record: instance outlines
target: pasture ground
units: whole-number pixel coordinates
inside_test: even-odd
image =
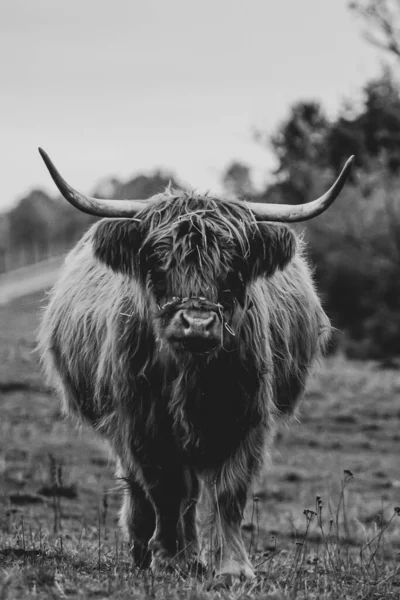
[[[126,542],[122,540],[117,525],[119,496],[111,462],[105,450],[87,429],[78,431],[61,416],[58,402],[44,384],[34,351],[35,337],[43,295],[39,293],[0,307],[0,600],[19,598],[158,598],[197,599],[226,598],[383,599],[400,598],[400,508],[400,431],[400,369],[383,368],[374,363],[349,362],[339,357],[326,359],[311,382],[298,419],[289,428],[282,427],[267,474],[254,487],[255,500],[250,497],[242,531],[257,569],[257,580],[251,583],[235,582],[229,587],[207,575],[204,580],[175,574],[157,577],[132,569]]]

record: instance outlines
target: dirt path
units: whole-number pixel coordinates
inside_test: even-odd
[[[0,275],[0,305],[5,305],[13,300],[29,294],[41,291],[53,285],[57,277],[58,271],[65,257],[61,256],[46,260],[36,264],[21,268],[5,274]]]

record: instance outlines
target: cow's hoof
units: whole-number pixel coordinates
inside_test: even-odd
[[[168,555],[162,555],[160,552],[153,554],[152,559],[150,564],[150,568],[153,573],[158,575],[171,574],[176,574],[182,576],[183,572],[182,568],[178,560],[174,557],[166,556]]]
[[[226,581],[230,586],[236,579],[243,580],[251,580],[255,578],[255,574],[253,570],[249,564],[245,562],[228,561],[222,565],[216,572],[216,577],[222,580],[226,580]]]
[[[149,545],[151,549],[151,559],[150,568],[154,574],[164,574],[168,573],[170,574],[175,573],[180,575],[182,574],[182,570],[180,562],[177,556],[173,555],[166,550],[158,540],[150,540]]]
[[[224,573],[217,573],[211,582],[210,581],[206,589],[216,591],[223,589],[230,589],[236,581],[250,581],[255,578],[255,573],[251,570],[247,570],[246,573],[243,570],[240,574]]]
[[[141,569],[148,569],[150,566],[151,557],[151,553],[148,548],[147,545],[143,545],[138,542],[134,542],[134,544],[131,550],[132,557],[134,561],[135,566]]]
[[[205,582],[205,590],[208,591],[216,591],[227,590],[231,587],[233,582],[228,579],[224,576],[217,576],[219,577],[214,577],[210,579]]]
[[[241,581],[247,581],[252,580],[255,576],[252,570],[247,570],[247,574],[245,575],[243,570],[241,574],[235,573],[236,574],[228,573],[218,573],[211,579],[206,582],[205,589],[208,591],[212,591],[229,590],[236,582]]]
[[[203,560],[198,557],[193,557],[187,561],[187,571],[188,575],[195,577],[202,577],[206,574],[207,570],[207,565]]]

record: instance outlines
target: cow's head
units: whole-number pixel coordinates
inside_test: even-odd
[[[352,159],[348,161],[337,181],[325,195],[310,203],[298,206],[237,202],[171,191],[156,196],[147,201],[99,200],[85,196],[69,186],[57,171],[47,155],[40,152],[57,186],[65,198],[80,209],[91,214],[115,217],[100,222],[94,232],[93,244],[95,256],[115,271],[124,273],[140,281],[147,297],[157,337],[178,355],[209,357],[222,348],[228,350],[234,342],[235,328],[244,311],[251,309],[247,291],[252,281],[261,276],[270,276],[278,269],[283,269],[295,252],[295,236],[282,222],[306,220],[326,210],[342,189],[351,167]]]
[[[295,237],[285,225],[270,223],[258,223],[245,205],[201,196],[170,192],[159,196],[135,219],[114,220],[108,219],[100,222],[95,231],[93,241],[95,256],[114,270],[134,277],[142,283],[154,320],[157,337],[165,341],[177,352],[189,352],[197,354],[210,354],[223,345],[225,349],[231,344],[235,326],[234,320],[239,318],[241,311],[248,308],[247,287],[259,276],[273,274],[276,269],[282,269],[292,257],[295,250]]]

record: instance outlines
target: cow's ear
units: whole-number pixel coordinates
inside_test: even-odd
[[[105,219],[100,221],[94,231],[93,238],[93,250],[96,257],[102,262],[117,272],[132,275],[137,271],[138,259],[139,250],[142,242],[142,233],[139,221],[128,219]]]
[[[295,254],[296,248],[296,238],[293,232],[285,225],[266,222],[261,222],[256,225],[256,230],[251,242],[250,271],[250,276],[253,278],[263,275],[271,276],[277,269],[282,270],[288,264]]]

